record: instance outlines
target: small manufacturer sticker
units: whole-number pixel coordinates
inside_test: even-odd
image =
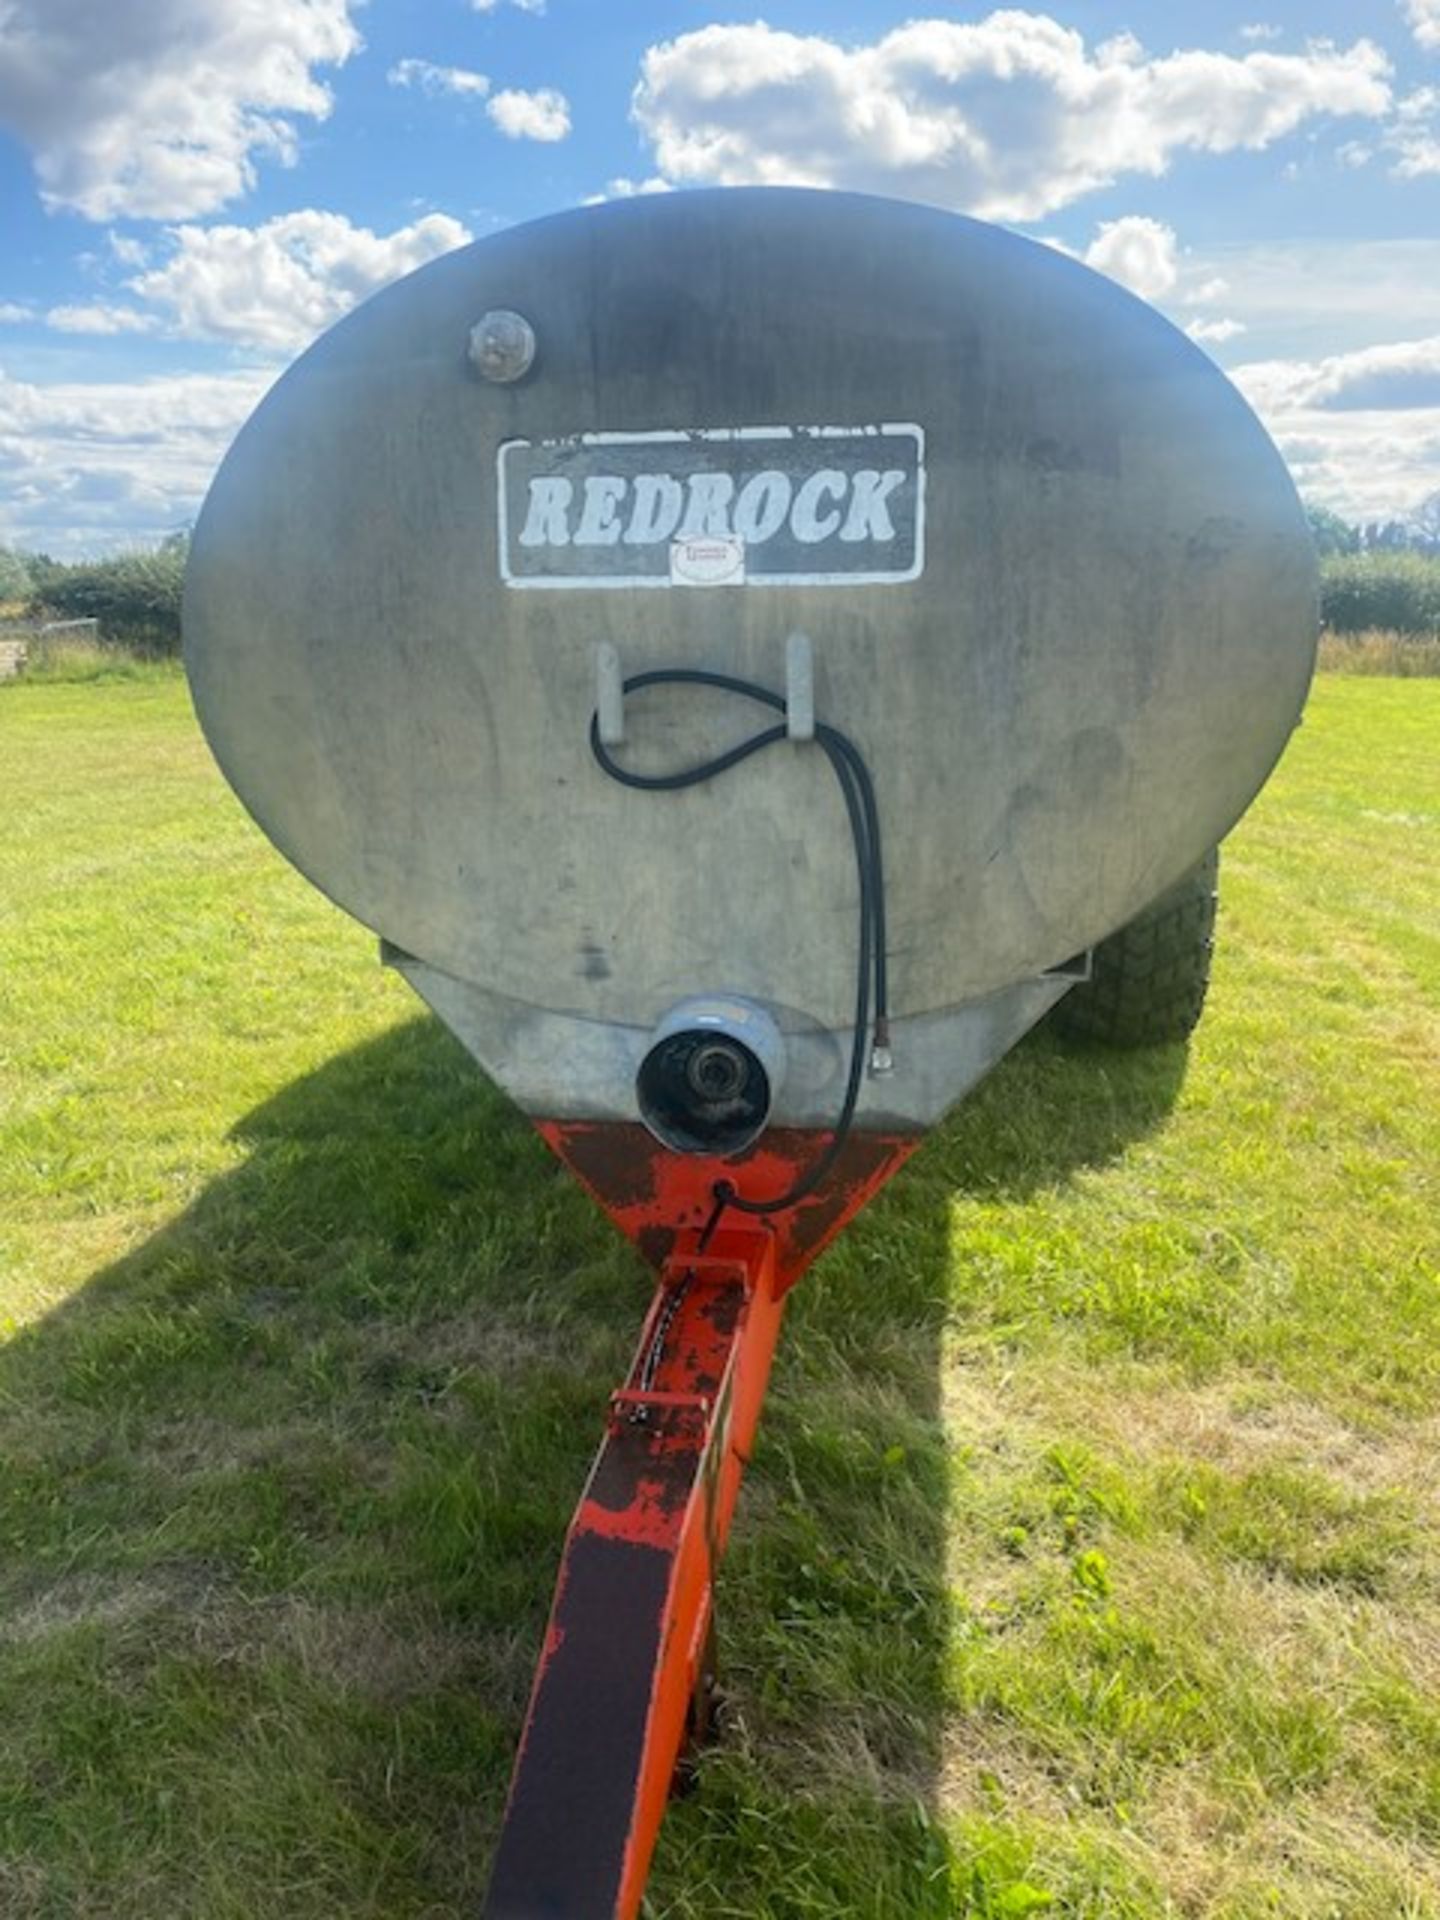
[[[670,545],[670,580],[675,585],[695,587],[745,584],[745,544],[740,538],[677,538]]]
[[[864,426],[750,427],[585,433],[551,440],[505,442],[497,452],[500,577],[508,587],[523,589],[895,584],[917,579],[924,568],[925,438],[918,424]]]

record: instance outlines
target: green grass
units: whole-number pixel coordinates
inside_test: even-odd
[[[653,1919],[1065,1915],[1097,1920],[1410,1920],[1440,1915],[1440,1061],[1440,684],[1326,677],[1278,777],[1227,848],[1217,985],[1190,1055],[1068,1056],[1037,1035],[938,1134],[797,1292],[723,1584],[722,1656],[734,1724],[663,1832],[648,1910]],[[649,1286],[639,1264],[353,928],[272,853],[214,774],[173,673],[0,689],[0,1611],[0,1915],[91,1920],[434,1920],[475,1910],[563,1531]]]
[[[38,637],[30,641],[23,677],[26,684],[81,684],[116,680],[162,682],[178,680],[182,671],[177,660],[149,657],[129,647],[61,634],[53,637]]]

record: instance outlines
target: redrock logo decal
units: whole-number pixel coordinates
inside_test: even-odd
[[[589,434],[551,441],[510,441],[498,450],[500,575],[511,588],[595,588],[890,584],[918,578],[924,564],[924,435],[919,425],[867,427],[755,428]]]

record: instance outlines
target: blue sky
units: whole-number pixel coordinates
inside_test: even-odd
[[[791,0],[760,11],[686,0],[0,0],[0,542],[74,555],[156,538],[189,521],[228,440],[280,367],[355,301],[451,245],[601,195],[760,180],[857,187],[952,206],[1068,248],[1161,307],[1225,365],[1278,438],[1307,496],[1361,518],[1407,513],[1440,487],[1440,0],[1062,1],[1022,9],[862,0]]]

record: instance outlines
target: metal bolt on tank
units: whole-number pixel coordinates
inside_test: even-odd
[[[185,600],[186,656],[200,718],[225,774],[275,844],[327,894],[381,936],[387,954],[657,1270],[657,1288],[570,1531],[484,1911],[495,1920],[634,1916],[681,1746],[708,1718],[716,1579],[789,1287],[955,1101],[1075,984],[1085,956],[1198,866],[1254,798],[1298,718],[1314,658],[1314,556],[1293,487],[1263,429],[1208,358],[1150,308],[1056,251],[939,211],[846,195],[766,190],[648,196],[520,226],[438,260],[371,300],[318,341],[276,386],[233,445],[197,527]]]

